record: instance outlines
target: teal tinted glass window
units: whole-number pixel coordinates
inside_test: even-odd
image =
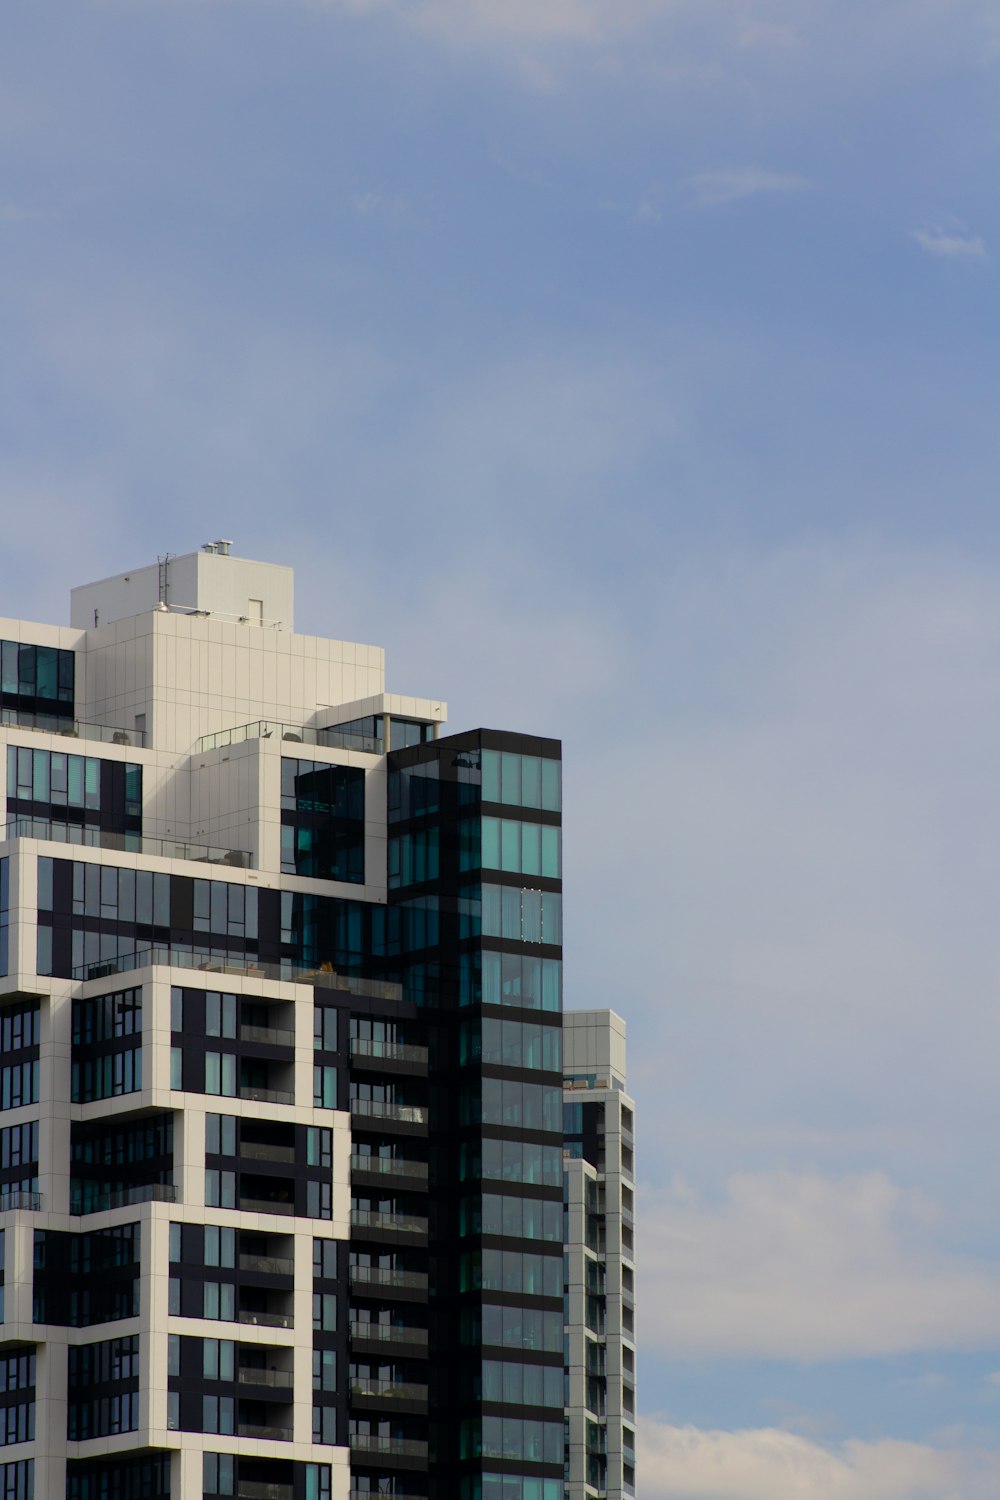
[[[482,750],[482,801],[556,812],[561,811],[561,761],[492,750]]]
[[[482,868],[535,875],[558,880],[561,876],[561,831],[556,827],[523,822],[511,819],[498,819],[486,816],[482,820]]]

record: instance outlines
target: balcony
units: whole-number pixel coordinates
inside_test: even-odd
[[[351,1209],[351,1229],[412,1234],[426,1236],[428,1229],[428,1220],[423,1217],[407,1214],[356,1209]]]
[[[367,736],[333,726],[317,729],[297,724],[261,720],[206,735],[196,742],[195,753],[202,753],[239,744],[249,740],[274,738],[278,741],[354,750],[376,755],[384,755],[384,739],[377,737]]]
[[[294,1092],[289,1090],[260,1087],[253,1085],[241,1085],[239,1091],[240,1099],[255,1102],[260,1102],[290,1105],[294,1104]]]
[[[242,1385],[248,1385],[278,1389],[290,1389],[293,1385],[293,1372],[285,1371],[270,1368],[262,1369],[240,1366],[238,1373],[238,1382]]]
[[[52,715],[36,714],[14,708],[0,708],[0,724],[70,738],[77,738],[124,746],[144,747],[146,739],[144,731],[82,722]]]
[[[0,1194],[0,1213],[15,1210],[42,1211],[44,1206],[41,1193],[21,1190]]]
[[[351,1324],[351,1340],[356,1343],[376,1343],[382,1345],[395,1345],[426,1349],[428,1341],[427,1329],[360,1322]]]
[[[428,1178],[428,1163],[403,1159],[361,1155],[352,1155],[350,1165],[353,1174],[368,1174],[383,1177],[404,1178],[425,1183]]]
[[[352,1266],[350,1270],[350,1278],[353,1286],[360,1290],[367,1286],[377,1288],[380,1293],[391,1293],[393,1289],[426,1291],[428,1287],[428,1278],[427,1273],[378,1267]]]
[[[356,1380],[351,1382],[350,1392],[352,1397],[382,1401],[395,1401],[426,1402],[428,1397],[428,1385],[406,1382],[378,1380]]]
[[[263,1161],[292,1164],[296,1159],[294,1147],[241,1141],[239,1149],[240,1158],[258,1161]]]
[[[240,1309],[238,1313],[238,1321],[241,1325],[291,1329],[295,1326],[293,1316],[289,1314],[266,1311],[255,1311]]]
[[[377,1436],[378,1435],[351,1433],[350,1438],[350,1446],[353,1453],[387,1458],[419,1460],[426,1460],[428,1455],[428,1442],[416,1440]]]
[[[240,1211],[289,1216],[294,1215],[295,1208],[293,1203],[278,1200],[258,1199],[241,1195],[237,1206]]]
[[[429,1056],[428,1047],[369,1039],[354,1038],[351,1042],[351,1051],[352,1061],[361,1066],[385,1062],[410,1064],[422,1070],[426,1070]]]
[[[250,1438],[271,1441],[292,1441],[292,1429],[267,1425],[241,1423],[237,1424],[237,1436],[245,1438]]]
[[[294,1260],[290,1258],[274,1256],[246,1254],[241,1253],[239,1257],[239,1269],[243,1271],[274,1275],[290,1276],[294,1275]]]
[[[406,1125],[426,1126],[428,1119],[428,1111],[426,1107],[363,1099],[352,1099],[350,1105],[352,1115],[360,1119],[370,1119],[385,1123],[395,1123]]]
[[[292,1484],[253,1481],[247,1480],[237,1480],[236,1491],[237,1500],[293,1500],[293,1488]]]
[[[251,868],[251,857],[249,852],[130,833],[114,833],[93,827],[35,818],[13,818],[6,821],[5,839],[30,838],[48,842],[106,849],[239,868]]]
[[[342,975],[331,969],[318,969],[312,964],[290,959],[274,963],[258,961],[253,954],[224,953],[203,948],[197,949],[181,946],[161,946],[147,945],[131,953],[74,968],[72,978],[79,981],[106,977],[152,966],[161,966],[195,970],[199,972],[323,986],[357,995],[395,1001],[402,1000],[402,986],[390,982]]]
[[[71,1208],[72,1216],[82,1216],[124,1207],[129,1207],[148,1202],[174,1203],[178,1201],[178,1191],[175,1186],[155,1183],[136,1185],[97,1195]],[[71,1192],[82,1185],[74,1182],[71,1186]]]
[[[295,1034],[293,1030],[287,1030],[283,1028],[245,1024],[241,1024],[239,1030],[239,1040],[273,1046],[295,1047]]]

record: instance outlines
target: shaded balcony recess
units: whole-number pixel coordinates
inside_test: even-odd
[[[243,1325],[292,1329],[294,1325],[293,1315],[289,1313],[283,1313],[245,1309],[239,1309],[237,1321]]]
[[[273,1088],[269,1088],[248,1084],[241,1084],[239,1090],[239,1099],[248,1101],[291,1105],[295,1103],[293,1091]]]
[[[393,1176],[411,1178],[425,1183],[428,1178],[428,1163],[404,1158],[361,1155],[351,1155],[350,1165],[353,1173],[367,1173],[380,1176]]]
[[[428,1219],[410,1214],[391,1212],[382,1212],[374,1210],[351,1209],[351,1228],[395,1231],[425,1235],[428,1231]]]
[[[286,1276],[294,1276],[294,1259],[286,1257],[241,1253],[239,1259],[239,1269],[244,1271]]]
[[[427,1401],[429,1387],[425,1384],[378,1380],[352,1380],[350,1389],[352,1397],[394,1400]]]
[[[426,1106],[407,1105],[391,1102],[362,1099],[352,1099],[350,1103],[351,1114],[361,1118],[370,1118],[385,1121],[395,1121],[408,1124],[426,1125],[428,1118],[428,1110]]]
[[[358,1342],[371,1342],[383,1344],[392,1343],[417,1347],[426,1347],[428,1342],[428,1332],[425,1328],[405,1327],[368,1323],[352,1323],[350,1330],[352,1340]]]
[[[260,1369],[241,1365],[238,1370],[238,1380],[239,1384],[254,1385],[273,1389],[290,1390],[293,1386],[294,1379],[293,1372],[270,1368]]]
[[[423,1046],[360,1038],[352,1038],[351,1043],[351,1053],[353,1061],[362,1062],[377,1062],[385,1060],[411,1063],[426,1068],[429,1057],[429,1049]]]
[[[350,1448],[360,1454],[372,1454],[382,1457],[398,1457],[416,1459],[426,1459],[428,1455],[428,1444],[424,1441],[355,1433],[350,1435]]]
[[[428,1276],[426,1272],[399,1270],[392,1268],[361,1266],[351,1266],[350,1277],[352,1284],[359,1287],[370,1285],[381,1290],[389,1288],[402,1288],[418,1290],[426,1290],[428,1286]]]
[[[239,1028],[239,1040],[274,1046],[295,1047],[295,1035],[294,1031],[274,1026],[250,1024],[241,1024]]]
[[[269,1161],[286,1164],[292,1164],[296,1161],[295,1147],[260,1142],[246,1141],[241,1141],[239,1149],[239,1156],[246,1159],[260,1161]]]

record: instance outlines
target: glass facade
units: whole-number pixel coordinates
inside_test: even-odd
[[[439,1162],[440,1180],[454,1184],[430,1243],[442,1280],[459,1291],[432,1331],[431,1355],[445,1371],[440,1408],[432,1413],[432,1442],[439,1452],[438,1472],[448,1493],[562,1499],[563,1415],[546,1422],[537,1410],[562,1404],[562,1178],[560,779],[556,745],[480,731],[389,754],[389,912],[417,901],[435,900],[434,922],[413,928],[393,952],[405,994],[426,1009],[432,1034],[451,1037],[450,1112],[437,1120],[453,1142]],[[518,808],[515,818],[483,810],[490,802]],[[500,1489],[488,1465],[495,1459],[507,1470]],[[457,1027],[445,1021],[452,1010],[464,1018]]]
[[[142,767],[138,764],[113,761],[19,745],[7,745],[7,819],[30,819],[66,826],[62,836],[72,843],[74,827],[79,830],[81,843],[85,829],[94,829],[122,836],[122,847],[138,847],[142,828]]]
[[[364,883],[365,810],[364,806],[365,772],[359,768],[282,757],[281,773],[281,868],[287,873],[352,883]]]
[[[56,648],[2,640],[0,644],[0,705],[4,711],[4,722],[16,723],[21,714],[40,721],[39,728],[50,720],[53,728],[59,729],[74,718],[75,656],[73,652]]]

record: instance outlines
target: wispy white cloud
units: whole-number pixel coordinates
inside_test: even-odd
[[[694,191],[698,205],[705,207],[714,207],[761,195],[773,194],[784,195],[797,193],[808,189],[813,185],[809,180],[798,175],[769,171],[755,167],[713,171],[697,174],[688,179],[688,184]]]
[[[852,1440],[830,1447],[790,1432],[772,1428],[724,1431],[672,1426],[667,1421],[646,1418],[638,1424],[638,1460],[643,1500],[994,1500],[1000,1489],[1000,1454],[979,1448],[941,1447],[886,1438],[872,1441]]]
[[[934,228],[922,228],[915,231],[913,237],[924,251],[934,257],[955,260],[984,260],[988,258],[985,243],[981,236],[954,231],[950,232],[936,227]]]
[[[723,1202],[711,1202],[681,1185],[666,1194],[651,1195],[643,1213],[643,1324],[649,1343],[679,1354],[820,1360],[876,1356],[923,1349],[987,1347],[1000,1338],[1000,1263],[977,1262],[938,1247],[936,1209],[920,1194],[899,1188],[878,1172],[834,1181],[815,1173],[759,1172],[732,1177]]]

